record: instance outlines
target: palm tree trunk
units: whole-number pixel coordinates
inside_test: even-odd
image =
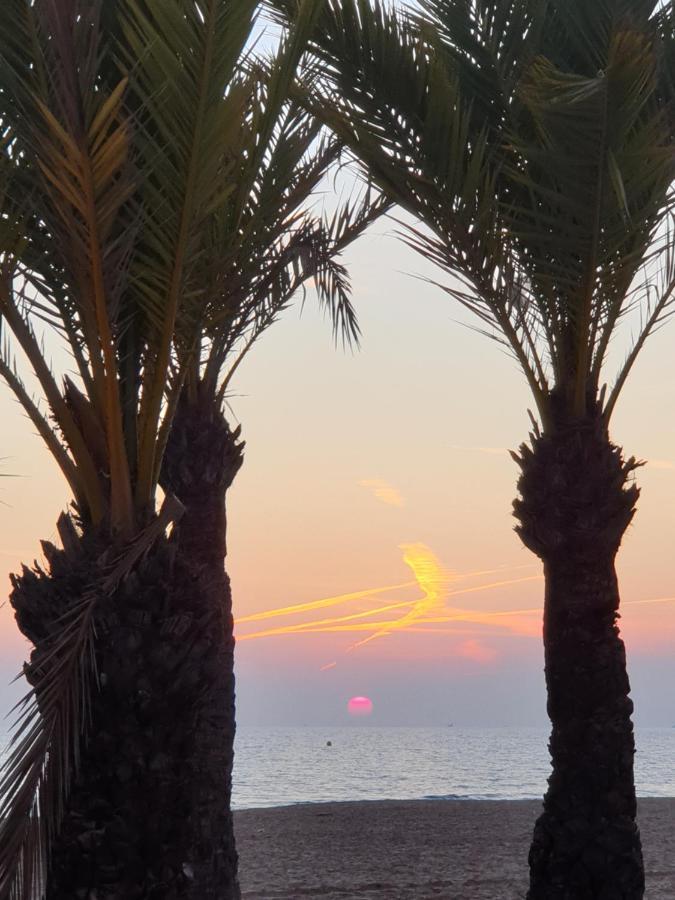
[[[551,434],[537,435],[531,447],[521,446],[519,487],[522,499],[514,503],[520,537],[543,561],[546,582],[544,614],[545,672],[552,732],[549,747],[553,764],[542,813],[536,824],[530,854],[530,888],[527,900],[640,900],[644,894],[644,874],[639,831],[636,822],[636,803],[633,770],[634,740],[624,646],[617,627],[619,596],[614,561],[623,535],[632,518],[639,490],[627,481],[637,464],[633,458],[624,462],[620,449],[612,444],[599,414],[580,421],[560,419]]]
[[[194,761],[196,710],[211,678],[212,655],[197,605],[174,589],[181,579],[174,541],[161,538],[112,595],[97,598],[95,616],[95,653],[99,684],[94,692],[86,741],[81,742],[79,767],[49,851],[46,900],[137,898],[180,898],[190,896],[196,856],[193,795],[200,773]],[[15,579],[11,598],[21,630],[36,644],[25,672],[41,700],[41,661],[46,658],[59,627],[58,616],[85,595],[94,584],[106,543],[85,538],[62,551],[46,544],[51,573],[36,569]]]
[[[218,406],[209,398],[200,398],[199,402],[182,401],[177,409],[165,454],[161,480],[164,488],[173,492],[186,508],[177,529],[178,565],[187,580],[186,593],[197,595],[211,641],[213,657],[208,686],[202,698],[195,723],[194,763],[196,779],[194,787],[195,814],[193,831],[197,840],[193,857],[194,879],[188,896],[193,900],[238,900],[240,895],[231,803],[235,726],[234,636],[230,582],[224,567],[226,552],[226,493],[243,461],[243,444],[238,443],[240,430],[231,431]]]
[[[93,699],[87,742],[82,745],[78,775],[71,787],[58,834],[52,840],[48,863],[46,900],[157,898],[161,900],[240,900],[230,804],[234,727],[233,633],[229,584],[223,566],[225,547],[224,482],[233,478],[241,462],[241,449],[227,429],[227,451],[216,461],[218,445],[210,443],[215,455],[201,458],[186,514],[169,539],[161,538],[111,597],[100,596],[96,609],[96,659],[100,686]],[[12,602],[20,629],[36,645],[25,673],[40,694],[40,659],[46,659],[61,615],[93,585],[109,542],[86,534],[80,538],[65,518],[59,523],[65,549],[43,544],[51,571],[25,569],[13,581]],[[212,476],[219,467],[222,480],[217,484]]]

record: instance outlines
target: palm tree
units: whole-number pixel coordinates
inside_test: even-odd
[[[192,399],[202,379],[203,338],[223,357],[279,308],[279,294],[229,294],[221,288],[244,257],[232,235],[247,227],[246,210],[232,206],[241,189],[242,167],[253,166],[248,190],[274,192],[250,160],[259,147],[242,145],[242,135],[256,135],[268,149],[318,3],[307,0],[267,82],[246,50],[258,5],[251,0],[7,0],[0,25],[0,319],[5,339],[0,370],[56,460],[73,493],[73,510],[57,521],[62,548],[42,543],[48,567],[25,568],[13,581],[12,601],[18,625],[35,647],[24,670],[32,689],[22,705],[11,755],[0,780],[0,898],[149,897],[233,898],[239,895],[234,848],[228,828],[210,828],[228,818],[227,797],[212,789],[222,783],[221,756],[208,750],[221,735],[207,724],[223,685],[222,657],[230,651],[221,604],[212,606],[199,558],[190,555],[191,517],[170,490],[158,511],[156,493],[173,422],[180,432],[183,390]],[[337,317],[351,308],[332,280],[345,275],[330,255],[316,248],[298,263],[291,246],[286,281],[293,288],[301,275],[316,274]],[[75,369],[58,382],[38,332],[43,326],[62,338]],[[35,400],[11,358],[15,347],[25,356],[42,396]],[[316,221],[284,213],[285,228],[317,232]],[[336,252],[346,234],[318,228]],[[321,164],[336,153],[322,149]],[[278,264],[275,285],[285,283]]]
[[[479,317],[479,328],[511,351],[528,380],[538,415],[529,441],[513,456],[520,468],[519,499],[513,504],[520,538],[543,561],[545,577],[544,640],[553,769],[530,851],[530,900],[643,897],[644,880],[633,776],[634,741],[624,645],[617,626],[619,599],[614,560],[639,494],[632,475],[639,464],[611,442],[608,428],[619,394],[647,338],[670,312],[675,286],[675,257],[672,251],[673,111],[674,14],[672,4],[641,0],[422,0],[406,14],[369,0],[329,0],[314,32],[313,49],[325,75],[312,109],[347,143],[374,181],[420,223],[407,231],[407,241],[449,277],[440,287]],[[623,316],[639,311],[636,342],[609,388],[603,383],[607,349]],[[294,16],[294,0],[275,0],[280,16]]]
[[[191,583],[187,593],[197,594],[219,654],[217,668],[195,729],[204,811],[202,828],[229,836],[230,856],[236,866],[235,840],[230,806],[235,727],[234,639],[230,582],[224,567],[226,552],[226,495],[243,461],[240,426],[232,430],[224,411],[227,392],[240,365],[262,333],[271,326],[308,279],[313,279],[319,300],[331,317],[335,334],[348,343],[358,342],[358,328],[350,300],[347,273],[338,256],[388,205],[378,193],[366,190],[361,198],[338,205],[333,215],[317,215],[307,207],[313,191],[340,156],[339,142],[322,138],[317,120],[288,97],[291,81],[280,91],[279,80],[291,78],[295,67],[287,65],[291,45],[283,44],[272,60],[247,66],[252,88],[250,115],[239,132],[237,184],[214,225],[213,240],[203,259],[204,271],[212,272],[214,263],[225,258],[228,266],[218,266],[218,279],[208,286],[209,301],[196,342],[190,317],[184,317],[185,332],[178,328],[178,357],[186,352],[187,375],[168,438],[160,479],[165,490],[179,499],[185,508],[176,530],[177,557]],[[305,91],[307,86],[296,80],[293,88]]]

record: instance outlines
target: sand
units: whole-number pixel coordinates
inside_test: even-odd
[[[244,900],[303,900],[307,898],[387,900],[442,898],[449,900],[513,900],[524,897],[527,886],[527,854],[532,826],[540,808],[539,801],[477,801],[425,800],[308,804],[270,809],[242,810],[235,814]],[[647,876],[646,900],[675,900],[675,799],[645,799],[638,802]]]

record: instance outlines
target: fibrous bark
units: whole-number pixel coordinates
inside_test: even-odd
[[[110,597],[101,592],[94,609],[95,651],[98,686],[92,689],[90,717],[80,751],[80,760],[49,855],[46,894],[48,900],[162,898],[168,900],[189,896],[194,850],[189,824],[195,778],[194,751],[195,710],[210,681],[209,656],[200,618],[190,599],[176,594],[174,587],[177,574],[175,544],[163,536]],[[79,546],[62,550],[46,545],[51,571],[36,569],[15,579],[11,598],[19,625],[36,645],[25,673],[35,687],[39,704],[42,687],[41,666],[60,627],[59,616],[95,587],[106,542],[86,535]]]
[[[243,461],[243,445],[238,442],[239,430],[231,431],[217,404],[202,397],[199,402],[182,401],[176,413],[164,459],[161,484],[179,498],[185,509],[176,533],[179,568],[186,583],[185,592],[199,599],[205,630],[209,637],[212,660],[208,687],[201,699],[195,722],[195,776],[192,820],[194,875],[189,896],[194,900],[238,900],[240,894],[237,869],[238,865],[231,808],[232,776],[235,730],[234,638],[230,583],[224,567],[226,552],[226,493]]]
[[[188,491],[176,463],[166,472],[165,484],[174,483],[188,499],[186,512],[169,537],[162,536],[109,597],[102,592],[95,604],[95,653],[99,682],[92,696],[91,716],[82,745],[78,773],[69,792],[58,833],[53,838],[48,863],[46,900],[133,900],[150,897],[159,900],[236,900],[240,897],[230,804],[234,727],[233,632],[229,583],[224,571],[225,537],[224,493],[241,463],[241,448],[221,418],[206,437],[195,435],[184,416],[170,443],[173,462],[190,459],[195,475]],[[59,523],[64,549],[43,543],[50,570],[26,568],[14,579],[11,600],[20,629],[36,645],[25,673],[40,697],[40,662],[47,658],[63,614],[91,592],[101,574],[101,560],[110,557],[108,538],[86,532],[81,536],[64,517]]]
[[[553,726],[549,746],[553,765],[542,813],[536,824],[530,854],[530,900],[641,900],[644,894],[644,874],[636,808],[633,768],[634,741],[625,650],[617,625],[619,597],[614,561],[623,535],[632,518],[639,491],[629,480],[638,463],[632,458],[624,462],[620,449],[611,443],[601,415],[592,414],[580,421],[559,416],[552,432],[535,436],[531,446],[520,447],[520,499],[513,504],[522,541],[543,560],[545,577],[544,636],[548,712]]]

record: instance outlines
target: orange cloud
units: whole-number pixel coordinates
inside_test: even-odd
[[[457,654],[463,657],[482,664],[490,663],[497,658],[497,654],[494,649],[477,640],[469,639],[460,644],[456,651]]]
[[[357,484],[371,491],[376,498],[385,504],[397,507],[402,507],[405,505],[403,497],[397,489],[385,481],[377,479],[372,479],[368,480],[360,480]]]

